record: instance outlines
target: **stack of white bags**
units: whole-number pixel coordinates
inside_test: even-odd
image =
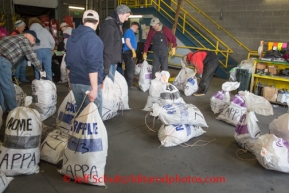
[[[148,111],[152,111],[149,115],[159,118],[163,124],[159,130],[158,135],[160,141],[163,146],[168,147],[175,146],[186,142],[192,138],[202,135],[205,131],[200,127],[208,127],[203,115],[197,107],[191,104],[186,104],[180,94],[177,88],[173,85],[168,82],[169,76],[169,72],[165,71],[160,72],[162,73],[156,73],[156,78],[151,81],[151,85],[149,90],[149,94],[145,108],[142,110]]]

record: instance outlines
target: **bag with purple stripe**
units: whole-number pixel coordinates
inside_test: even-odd
[[[58,110],[58,115],[56,121],[56,129],[58,129],[62,132],[67,133],[70,131],[71,124],[71,120],[75,117],[77,111],[75,98],[74,97],[73,91],[71,90],[65,98],[61,104]]]
[[[282,172],[289,173],[289,143],[287,140],[280,138],[277,137],[273,134],[265,134],[258,138],[258,139],[255,144],[253,149],[257,159],[261,165],[265,168],[269,170],[273,170]]]
[[[235,132],[234,137],[236,141],[242,148],[247,150],[253,153],[253,147],[257,139],[261,134],[260,130],[257,124],[257,120],[258,121],[254,112],[252,110],[251,112],[247,112],[241,116],[240,120],[235,129]]]
[[[222,84],[222,91],[219,91],[212,96],[210,100],[210,102],[211,108],[214,113],[214,114],[222,112],[229,104],[230,100],[230,91],[237,90],[235,89],[239,88],[240,84],[239,82],[226,82]]]
[[[247,112],[243,115],[242,116],[236,127],[234,137],[238,144],[243,148],[251,152],[253,152],[253,147],[256,140],[261,134],[260,130],[257,124],[257,119],[255,113],[266,116],[271,115],[273,115],[273,109],[271,104],[263,97],[258,96],[251,93],[247,91],[243,92],[244,91],[240,91],[239,93],[244,96],[246,105],[247,107]]]
[[[72,179],[76,180],[81,179],[83,183],[88,183],[94,185],[104,186],[105,185],[103,180],[96,180],[99,179],[104,179],[104,171],[106,163],[107,151],[108,150],[107,133],[106,129],[99,114],[97,106],[91,102],[83,110],[78,117],[73,120],[73,124],[71,128],[71,135],[68,140],[67,146],[64,151],[63,162],[61,173],[68,176]]]
[[[222,112],[217,118],[219,120],[221,120],[233,125],[236,126],[240,119],[240,118],[246,111],[247,110],[244,97],[242,95],[238,94],[234,96],[234,97],[230,103],[230,105],[225,108]]]
[[[142,64],[139,76],[139,80],[138,82],[140,89],[144,92],[145,92],[149,89],[151,81],[152,65],[149,65],[147,61],[145,59]]]

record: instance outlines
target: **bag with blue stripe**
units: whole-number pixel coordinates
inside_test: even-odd
[[[39,168],[38,164],[40,160],[40,147],[42,128],[41,130],[42,123],[40,117],[40,115],[38,111],[29,107],[32,102],[32,97],[25,97],[25,106],[18,107],[13,110],[9,113],[7,118],[6,125],[4,141],[0,148],[0,170],[4,172],[8,176],[12,176],[24,174],[28,175],[39,172]]]
[[[78,116],[72,121],[71,134],[68,141],[67,146],[64,151],[63,162],[61,173],[64,175],[68,176],[72,179],[79,181],[82,183],[86,183],[94,185],[105,186],[104,181],[104,171],[106,163],[107,152],[108,148],[107,136],[107,132],[102,120],[99,114],[97,106],[93,103],[89,103]]]
[[[72,90],[71,90],[67,96],[65,98],[61,104],[58,110],[58,115],[56,121],[56,128],[62,132],[68,134],[70,130],[71,124],[72,119],[76,116],[77,109],[76,107],[76,103]]]

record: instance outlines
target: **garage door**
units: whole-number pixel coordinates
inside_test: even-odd
[[[56,8],[58,5],[58,0],[13,0],[14,5],[15,4],[24,5],[32,6],[41,7],[52,8]]]

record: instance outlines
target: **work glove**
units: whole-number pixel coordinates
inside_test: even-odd
[[[170,56],[174,56],[176,53],[176,48],[172,48],[170,52],[169,53]]]
[[[143,58],[145,61],[147,57],[147,53],[144,52],[143,54]]]
[[[42,77],[46,77],[46,72],[44,71],[40,71],[40,75],[41,79]]]
[[[136,58],[136,53],[134,49],[130,50],[132,51],[132,58]]]

